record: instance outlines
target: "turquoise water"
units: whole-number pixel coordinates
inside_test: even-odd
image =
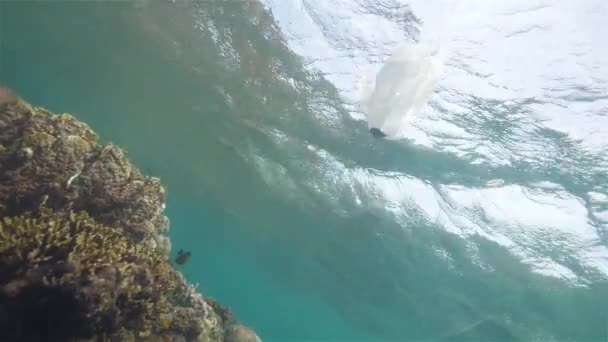
[[[493,188],[492,182],[518,187],[537,182],[551,182],[565,188],[543,198],[545,207],[557,207],[552,198],[602,193],[607,183],[603,154],[582,153],[577,149],[560,148],[577,167],[565,167],[550,160],[543,165],[528,161],[496,166],[435,149],[402,142],[377,141],[370,137],[365,124],[350,117],[337,89],[329,81],[305,70],[303,60],[289,50],[274,19],[256,1],[154,2],[0,2],[1,79],[29,101],[55,111],[72,113],[91,125],[105,139],[123,146],[140,169],[163,180],[170,194],[167,207],[174,250],[189,249],[194,255],[181,271],[205,293],[230,306],[240,320],[254,328],[265,341],[386,341],[450,339],[461,340],[561,340],[596,341],[607,340],[608,275],[581,262],[568,246],[569,236],[553,239],[551,229],[529,236],[546,246],[524,257],[491,237],[496,226],[488,209],[478,214],[489,233],[463,236],[446,229],[447,223],[404,200],[402,208],[383,200],[379,188],[368,184],[380,176],[399,197],[423,198],[426,185],[449,198],[440,188],[468,189]],[[568,279],[536,273],[528,259],[556,260],[576,276]],[[599,266],[608,264],[601,251],[606,247],[605,228],[598,219],[590,223],[599,238],[580,248],[597,248]],[[489,120],[482,125],[492,134],[517,129],[506,120]],[[538,138],[568,143],[558,132],[540,132]],[[528,213],[535,220],[559,226],[548,213]],[[516,220],[505,214],[504,227],[516,226]],[[507,196],[501,202],[508,208],[518,205]],[[475,212],[452,203],[452,210]],[[477,108],[493,109],[491,102]],[[495,135],[497,146],[505,142]],[[518,236],[528,236],[523,227]]]

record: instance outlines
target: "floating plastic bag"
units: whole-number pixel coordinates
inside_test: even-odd
[[[366,116],[370,133],[375,137],[395,138],[402,126],[412,121],[423,108],[429,100],[439,76],[440,68],[440,61],[438,57],[438,46],[433,44],[407,43],[398,48],[386,62],[376,76],[375,83],[364,75],[361,88],[361,106]]]

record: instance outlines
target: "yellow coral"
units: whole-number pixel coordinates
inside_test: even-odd
[[[137,341],[141,340],[160,341],[222,341],[225,322],[221,307],[209,307],[202,296],[189,287],[184,277],[173,269],[167,259],[171,244],[165,235],[169,226],[169,219],[163,214],[166,194],[159,179],[147,177],[128,161],[126,153],[112,144],[99,144],[97,134],[86,124],[67,114],[56,115],[41,107],[33,107],[5,88],[0,87],[0,318],[0,341],[47,340],[102,340]],[[87,212],[70,212],[69,208],[83,209]]]
[[[196,331],[198,317],[184,317],[178,326],[174,324],[167,314],[181,305],[180,300],[186,292],[185,284],[166,259],[143,244],[133,244],[121,231],[99,224],[84,212],[59,213],[43,207],[37,212],[14,217],[3,217],[0,221],[0,268],[1,280],[0,305],[10,302],[23,293],[32,294],[25,289],[36,289],[41,296],[47,295],[44,288],[60,288],[83,307],[87,332],[93,336],[127,336],[142,337],[172,329],[178,329],[180,334],[187,335],[189,331]],[[10,325],[0,327],[4,332],[11,329]],[[28,319],[28,317],[14,317],[13,319]]]

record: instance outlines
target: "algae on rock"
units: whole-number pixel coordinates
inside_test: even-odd
[[[46,340],[69,341],[96,340],[125,341],[255,341],[259,339],[251,330],[237,323],[228,310],[214,301],[201,296],[169,262],[168,219],[164,216],[165,192],[159,179],[143,175],[128,159],[121,149],[111,144],[100,144],[94,130],[68,114],[55,115],[42,108],[33,107],[0,85],[0,341],[35,341]]]

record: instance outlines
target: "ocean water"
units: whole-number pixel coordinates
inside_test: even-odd
[[[602,1],[508,1],[302,0],[158,1],[0,1],[0,79],[33,104],[73,114],[90,124],[106,140],[121,145],[145,173],[160,177],[167,187],[173,249],[191,249],[193,257],[181,270],[204,293],[230,306],[239,319],[256,330],[264,341],[372,341],[471,340],[608,341],[608,88],[607,5]],[[446,68],[434,96],[417,121],[404,129],[399,142],[372,139],[357,107],[357,82],[365,70],[376,71],[398,43],[430,38],[439,40]]]

